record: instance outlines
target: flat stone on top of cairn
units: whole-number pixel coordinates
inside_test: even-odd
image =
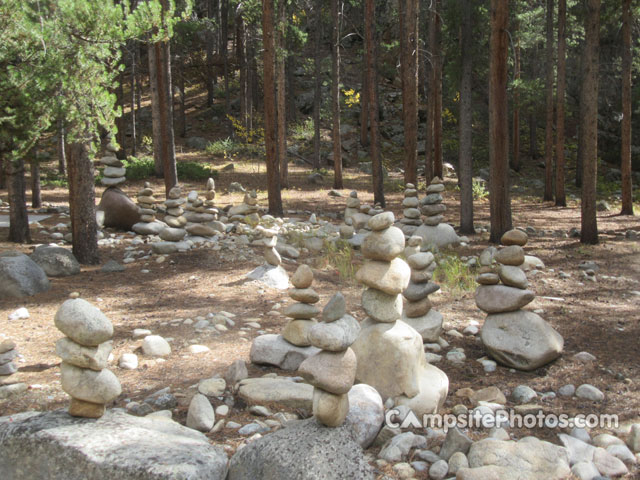
[[[100,159],[100,163],[104,166],[103,177],[101,180],[102,185],[107,187],[112,186],[116,186],[126,181],[125,174],[126,174],[126,170],[123,164],[116,156],[116,149],[115,145],[109,143],[106,148],[105,156]]]
[[[481,332],[481,339],[489,354],[499,362],[509,367],[527,371],[536,369],[556,359],[561,355],[564,342],[562,336],[538,315],[532,312],[520,310],[535,298],[535,293],[527,289],[528,283],[526,275],[520,266],[524,263],[525,257],[523,247],[527,241],[526,233],[518,230],[512,230],[505,233],[502,238],[507,245],[496,252],[491,246],[480,255],[480,271],[476,280],[479,284],[475,296],[477,306],[488,314]]]
[[[54,321],[57,328],[67,336],[56,342],[56,352],[62,359],[61,368],[61,388],[72,397],[69,413],[73,416],[92,418],[99,418],[105,413],[105,405],[115,399],[122,392],[120,383],[115,375],[107,368],[107,361],[112,349],[113,326],[110,321],[99,309],[82,299],[71,299],[64,302],[56,313]]]

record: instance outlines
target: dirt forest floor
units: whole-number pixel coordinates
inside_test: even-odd
[[[124,407],[129,400],[140,400],[156,390],[169,386],[180,402],[173,417],[184,423],[189,401],[199,380],[222,374],[236,358],[247,361],[251,376],[259,376],[276,370],[249,365],[250,341],[258,335],[258,329],[240,329],[247,321],[258,321],[263,331],[277,334],[288,320],[280,313],[290,301],[287,293],[245,281],[245,275],[260,263],[260,248],[250,247],[254,256],[227,250],[198,249],[170,255],[165,263],[157,263],[153,257],[127,264],[125,273],[102,273],[99,266],[83,266],[80,275],[51,279],[52,288],[48,292],[20,300],[0,300],[0,336],[13,338],[21,355],[17,362],[19,370],[9,381],[29,384],[28,392],[0,402],[0,416],[28,410],[50,410],[67,407],[70,399],[61,389],[59,363],[53,344],[62,336],[53,323],[56,310],[72,291],[96,305],[112,320],[115,330],[112,368],[122,383],[123,391],[112,406]],[[444,359],[437,364],[450,378],[450,392],[445,405],[445,413],[466,400],[456,396],[457,390],[467,387],[474,389],[495,385],[505,392],[525,383],[538,392],[557,391],[561,385],[591,383],[606,393],[602,403],[558,396],[543,402],[544,411],[569,414],[616,413],[624,423],[640,420],[640,241],[625,239],[624,233],[631,229],[640,232],[640,217],[618,217],[614,211],[598,212],[600,245],[584,246],[575,238],[563,238],[554,235],[580,226],[580,204],[574,201],[565,209],[538,200],[540,192],[529,192],[513,197],[513,226],[534,228],[544,233],[531,235],[525,251],[542,259],[547,267],[528,279],[537,297],[528,309],[543,309],[542,315],[566,339],[563,357],[549,365],[527,374],[500,367],[494,373],[485,373],[480,363],[473,360],[486,355],[478,337],[466,336],[459,338],[443,334],[453,347],[463,347],[468,360],[457,366]],[[343,212],[349,191],[356,188],[362,201],[372,203],[368,176],[348,169],[342,198],[329,196],[330,180],[320,187],[306,183],[307,169],[291,166],[292,189],[282,192],[287,215],[305,219],[313,212],[321,219],[329,219],[326,214]],[[299,260],[316,268],[313,288],[321,295],[321,306],[337,291],[344,292],[350,312],[360,320],[365,317],[360,305],[361,285],[343,279],[322,257],[303,252]],[[475,305],[472,291],[451,291],[445,288],[431,297],[435,308],[445,316],[444,330],[455,329],[461,332],[473,319],[483,324],[484,315]],[[259,191],[260,204],[266,206],[265,172],[255,165],[220,174],[216,182],[216,205],[239,204],[241,195],[227,193],[228,184],[234,180]],[[172,354],[163,360],[145,358],[139,350],[141,340],[132,340],[132,330],[142,327],[171,340]],[[225,332],[198,332],[182,321],[222,311],[235,314],[236,326]],[[446,177],[447,222],[459,224],[459,196],[453,175]],[[488,232],[471,236],[469,246],[456,250],[460,256],[477,255],[488,246]],[[110,258],[122,263],[127,244],[100,247],[102,265]],[[136,370],[119,370],[116,360],[126,351],[140,354],[140,367]],[[214,442],[228,445],[231,450],[243,440],[236,430],[211,435]],[[489,226],[489,207],[486,199],[475,203],[475,226]],[[45,189],[42,200],[53,205],[66,205],[65,189]],[[578,265],[584,261],[597,262],[596,282],[583,280]],[[0,251],[15,250],[30,252],[35,246],[6,243],[7,228],[0,230]],[[401,217],[402,189],[387,194],[388,208]],[[227,419],[244,423],[250,416],[242,405],[235,405]],[[516,437],[531,434],[557,441],[556,430],[523,431],[514,431]],[[19,307],[26,307],[31,315],[29,319],[9,321],[7,316]],[[583,350],[595,355],[596,361],[585,365],[571,358]],[[208,346],[211,351],[191,355],[186,347],[195,343]],[[127,182],[124,191],[133,198],[143,182]],[[32,227],[33,243],[48,243],[48,238]],[[50,227],[67,220],[54,214],[41,225]],[[204,189],[204,181],[184,184],[184,191]],[[153,181],[157,199],[163,199],[161,182]],[[283,266],[292,275],[297,265],[288,260]],[[392,174],[391,180],[401,181],[400,174]],[[362,261],[359,253],[354,256],[356,264]]]

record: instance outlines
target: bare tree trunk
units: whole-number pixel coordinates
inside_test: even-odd
[[[520,47],[519,36],[515,39],[514,54],[514,79],[516,80],[516,84],[513,89],[513,103],[512,136],[512,151],[511,168],[517,172],[520,171],[520,116],[519,93],[518,80],[519,82],[521,76],[520,57]],[[517,24],[513,30],[518,30],[519,26]]]
[[[537,116],[535,110],[529,114],[529,136],[530,134],[529,153],[530,157],[534,160],[538,158],[537,141]]]
[[[222,42],[220,46],[223,63],[224,86],[225,92],[225,112],[228,116],[231,113],[230,108],[229,76],[228,53],[228,27],[229,5],[229,0],[221,0],[220,4],[221,6],[221,40]]]
[[[256,92],[255,86],[256,82],[256,72],[255,65],[256,61],[255,56],[254,40],[253,35],[254,31],[253,27],[247,27],[246,46],[246,50],[247,54],[246,58],[247,80],[247,110],[248,116],[247,127],[249,131],[253,129],[253,111],[256,104],[255,100]]]
[[[383,175],[379,147],[379,123],[378,100],[377,96],[376,35],[375,30],[376,26],[375,5],[375,0],[365,0],[365,13],[364,17],[365,27],[365,37],[368,105],[370,132],[370,155],[372,163],[372,178],[374,198],[374,203],[380,205],[383,209],[385,206]]]
[[[177,56],[178,60],[179,90],[180,112],[180,135],[182,138],[186,137],[186,98],[185,83],[184,60],[184,56],[181,54]]]
[[[473,172],[472,149],[472,82],[473,78],[472,61],[472,21],[470,0],[462,0],[461,10],[462,14],[461,39],[460,49],[461,53],[460,111],[459,116],[459,133],[460,141],[459,156],[460,200],[460,232],[464,234],[474,234],[472,180]]]
[[[340,125],[340,93],[339,88],[340,74],[339,70],[340,66],[340,24],[341,0],[331,0],[331,10],[333,23],[332,34],[332,88],[331,92],[332,102],[332,131],[333,151],[334,173],[334,180],[333,189],[343,189],[342,166],[342,155]]]
[[[631,134],[632,122],[632,100],[631,91],[632,75],[631,24],[631,0],[624,0],[622,16],[622,35],[623,39],[622,62],[622,107],[621,144],[622,200],[621,215],[634,215],[633,206],[631,168],[631,146],[632,138]]]
[[[556,105],[556,159],[555,206],[566,206],[565,183],[565,159],[564,155],[565,131],[565,101],[566,79],[566,40],[565,36],[566,14],[566,0],[558,0],[558,44],[557,49],[558,53],[557,64],[557,82]]]
[[[69,172],[69,191],[73,244],[73,253],[81,264],[99,264],[99,256],[97,240],[97,228],[95,208],[94,168],[89,156],[89,149],[87,143],[73,143],[70,147],[70,151],[68,168]]]
[[[214,103],[214,85],[213,78],[215,74],[213,66],[214,48],[214,35],[213,30],[209,27],[206,31],[206,71],[207,107],[212,107]],[[214,4],[214,0],[207,0],[207,17],[210,19],[215,19],[216,11],[217,9]]]
[[[401,68],[404,138],[404,152],[405,156],[404,163],[405,170],[404,177],[405,183],[411,183],[417,186],[417,134],[418,112],[417,106],[418,88],[418,11],[417,0],[399,0]]]
[[[489,80],[489,142],[490,164],[490,216],[491,226],[490,241],[497,244],[504,233],[512,228],[510,197],[509,189],[508,144],[507,71],[508,41],[508,0],[491,0],[491,26]]]
[[[277,146],[276,99],[275,68],[276,54],[274,32],[274,0],[263,0],[262,5],[263,44],[264,84],[264,114],[265,134],[269,211],[272,216],[282,216],[283,212],[281,196],[279,168],[279,164],[276,152]]]
[[[239,4],[235,17],[236,31],[236,39],[237,43],[236,47],[237,61],[239,72],[240,100],[241,121],[246,130],[248,126],[247,93],[248,92],[247,79],[248,79],[246,61],[246,30],[242,14],[242,4]]]
[[[320,50],[321,36],[321,12],[323,0],[317,0],[315,3],[314,22],[315,26],[314,33],[314,91],[313,114],[314,133],[313,146],[313,154],[312,163],[314,169],[320,169],[320,123],[321,93],[321,54]]]
[[[125,98],[123,86],[125,78],[124,75],[124,70],[118,74],[117,81],[118,83],[116,88],[117,104],[120,108],[121,114],[115,121],[117,129],[116,138],[119,148],[117,155],[120,159],[126,158],[126,123],[124,115],[124,110],[126,101]]]
[[[135,48],[136,64],[139,65],[138,71],[136,77],[136,109],[137,113],[136,116],[139,117],[140,112],[141,108],[142,88],[142,77],[143,75],[141,57],[141,48],[138,43]]]
[[[288,44],[288,54],[285,67],[286,73],[286,91],[290,93],[287,96],[287,121],[296,123],[297,119],[297,110],[295,102],[295,76],[294,74],[296,66],[295,52],[292,47]]]
[[[367,82],[368,74],[366,67],[366,57],[365,59],[362,71],[363,75],[362,84],[362,93],[360,103],[361,110],[360,115],[360,145],[365,148],[369,146],[369,109],[368,86]]]
[[[160,116],[160,108],[161,101],[158,86],[159,63],[156,57],[156,44],[149,43],[148,48],[149,70],[149,76],[151,103],[152,117],[153,156],[154,160],[154,172],[157,178],[163,178],[163,160],[161,154],[160,143],[162,138],[162,134]]]
[[[6,188],[6,181],[7,173],[5,167],[5,161],[2,155],[0,155],[0,190],[2,190]]]
[[[5,160],[8,179],[8,199],[10,208],[9,213],[10,221],[8,241],[16,243],[31,243],[27,209],[26,204],[26,188],[24,159],[22,157],[12,160]]]
[[[599,29],[600,0],[585,0],[584,5],[586,10],[585,23],[585,42],[582,60],[582,83],[580,97],[581,108],[580,113],[581,135],[579,141],[582,147],[583,160],[582,181],[581,217],[581,243],[594,244],[598,243],[598,232],[596,210],[597,154],[597,139],[598,131],[597,127],[598,105]]]
[[[33,149],[32,153],[32,157],[30,165],[32,208],[39,208],[42,206],[41,191],[40,167],[37,150]]]
[[[276,35],[277,48],[276,53],[276,78],[277,100],[277,151],[278,161],[280,165],[280,174],[281,188],[289,188],[288,177],[287,148],[286,135],[286,104],[285,83],[286,79],[285,72],[286,47],[285,43],[286,21],[286,0],[278,0],[278,21]]]
[[[545,83],[546,101],[545,144],[545,179],[543,200],[548,201],[553,200],[553,185],[552,181],[553,177],[553,119],[554,115],[553,106],[553,20],[554,0],[547,0],[546,13],[546,78]]]
[[[434,25],[435,29],[435,45],[434,68],[434,101],[433,134],[433,174],[438,177],[443,178],[442,128],[442,56],[441,33],[441,0],[433,0],[435,21]]]
[[[56,141],[58,160],[58,170],[59,174],[63,176],[66,175],[66,150],[65,129],[63,121],[61,117],[57,121],[57,143]]]

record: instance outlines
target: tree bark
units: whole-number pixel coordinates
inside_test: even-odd
[[[185,81],[184,62],[184,58],[183,54],[177,55],[178,61],[179,89],[180,113],[180,137],[186,137],[186,100]]]
[[[631,147],[632,137],[631,133],[632,123],[632,99],[631,90],[632,76],[631,23],[631,0],[624,0],[622,16],[622,37],[623,41],[622,58],[622,103],[621,144],[622,203],[621,212],[622,215],[634,215],[633,206],[631,168]]]
[[[341,0],[331,0],[331,10],[333,23],[332,34],[332,87],[331,91],[332,103],[332,133],[333,151],[334,173],[334,180],[333,189],[343,189],[342,166],[342,155],[340,125],[340,93],[339,88],[340,74],[339,70],[340,66],[340,22]]]
[[[64,124],[62,118],[58,118],[57,123],[57,142],[56,142],[58,161],[58,171],[61,176],[66,175],[66,137]]]
[[[520,48],[519,37],[515,38],[514,55],[514,78],[516,82],[513,89],[512,126],[512,149],[511,168],[517,172],[520,172],[520,120],[519,89],[517,84],[521,77],[520,54]],[[516,24],[514,30],[518,30],[519,26]]]
[[[418,13],[417,0],[399,0],[401,68],[404,137],[404,153],[405,157],[404,166],[405,170],[404,175],[405,184],[410,183],[417,185],[417,134],[418,112],[417,108],[418,92]]]
[[[212,107],[214,103],[214,85],[213,78],[215,74],[213,68],[214,46],[214,34],[212,28],[208,27],[205,34],[206,48],[206,78],[207,100],[207,107]],[[212,20],[215,19],[217,9],[214,4],[215,0],[207,0],[207,17]]]
[[[584,0],[585,12],[585,41],[582,60],[582,83],[580,97],[581,108],[580,113],[581,135],[579,141],[582,148],[583,161],[582,170],[581,228],[581,242],[588,244],[598,244],[598,232],[596,210],[597,154],[597,140],[598,130],[597,126],[598,105],[599,27],[600,0]]]
[[[117,131],[116,136],[116,140],[119,146],[117,154],[118,158],[122,159],[126,158],[126,123],[124,115],[124,110],[126,101],[125,98],[123,86],[125,78],[124,75],[124,71],[119,73],[117,80],[118,84],[116,88],[117,106],[120,107],[121,115],[115,119]]]
[[[363,76],[362,83],[362,93],[360,103],[361,112],[360,113],[360,145],[364,148],[369,147],[369,110],[368,87],[367,81],[368,75],[366,63],[366,59],[365,57],[362,72]]]
[[[163,160],[161,155],[162,151],[160,147],[160,143],[162,138],[160,106],[161,101],[160,96],[160,92],[158,88],[158,60],[156,57],[156,44],[149,43],[148,48],[149,73],[150,93],[151,100],[152,120],[153,153],[154,163],[154,172],[157,178],[163,178]]]
[[[131,133],[132,131],[131,140],[131,152],[134,157],[137,152],[137,143],[136,112],[136,92],[135,83],[137,68],[136,57],[135,50],[131,54],[131,68],[130,87],[131,91],[130,94],[130,107]]]
[[[36,151],[34,150],[30,165],[32,208],[39,208],[42,206],[41,191],[40,169],[40,165],[38,160],[38,156]]]
[[[69,191],[73,244],[73,253],[80,264],[99,264],[99,256],[97,240],[97,228],[95,208],[94,168],[89,156],[88,143],[72,143],[70,147],[70,151],[68,167],[69,173]]]
[[[433,0],[434,9],[435,44],[434,67],[433,76],[434,74],[434,87],[433,140],[433,175],[443,179],[442,126],[442,67],[441,22],[441,0]]]
[[[287,147],[286,136],[286,98],[285,89],[286,77],[285,73],[286,47],[285,43],[286,19],[286,0],[278,0],[278,20],[277,29],[276,72],[277,106],[277,151],[278,161],[280,165],[280,174],[281,188],[289,188],[288,177]]]
[[[5,166],[5,161],[2,155],[0,155],[0,190],[2,190],[6,188],[6,178],[8,174],[7,174]]]
[[[565,183],[565,159],[564,155],[565,141],[565,101],[566,79],[566,39],[565,35],[566,17],[566,0],[558,0],[558,44],[557,49],[558,53],[557,64],[557,81],[556,104],[556,144],[555,148],[556,156],[556,162],[555,171],[556,175],[555,190],[555,205],[564,207],[566,206]]]
[[[507,30],[508,22],[508,0],[491,0],[491,26],[489,80],[489,143],[490,165],[490,220],[491,226],[490,241],[497,244],[504,233],[512,228],[510,197],[509,189],[508,144],[507,71],[507,60],[509,43]]]
[[[461,41],[460,47],[461,55],[461,68],[459,130],[460,143],[459,154],[460,200],[460,232],[464,234],[474,234],[472,180],[473,172],[472,149],[472,82],[473,78],[472,61],[472,21],[470,0],[462,0],[461,8],[462,12]]]
[[[223,63],[224,86],[225,92],[225,112],[228,116],[231,113],[230,108],[229,76],[228,47],[228,27],[229,5],[229,0],[221,0],[220,3],[221,27],[221,43],[220,47]]]
[[[552,163],[553,159],[553,119],[554,115],[553,108],[553,20],[554,0],[547,0],[546,13],[546,62],[545,66],[546,70],[545,83],[546,102],[545,143],[545,178],[543,200],[548,201],[553,200],[553,167]]]
[[[365,37],[368,105],[370,133],[370,143],[369,148],[372,165],[372,178],[374,198],[374,203],[380,205],[383,209],[385,205],[382,165],[379,148],[379,114],[378,109],[377,86],[376,45],[376,37],[375,30],[376,26],[375,5],[375,0],[365,0],[365,12],[364,16],[365,28]]]
[[[313,114],[314,133],[313,144],[313,154],[312,163],[314,169],[320,169],[320,119],[321,97],[321,55],[320,51],[321,35],[321,11],[323,0],[317,0],[315,3],[314,21],[315,25],[314,34],[314,91]]]
[[[269,213],[275,216],[282,216],[283,212],[281,196],[279,166],[276,150],[277,148],[276,97],[275,72],[275,63],[276,57],[274,31],[274,0],[263,0],[262,5],[263,48],[264,80],[264,117],[268,191]]]
[[[8,241],[16,243],[31,243],[27,209],[26,204],[26,194],[25,169],[24,160],[22,157],[14,160],[5,160],[8,189],[9,211],[10,221]]]

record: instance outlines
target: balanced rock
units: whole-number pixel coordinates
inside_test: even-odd
[[[356,356],[351,348],[347,348],[347,350],[340,352],[323,351],[305,360],[299,367],[298,372],[307,382],[316,387],[337,395],[341,394],[348,393],[354,383],[356,371]]]
[[[477,307],[488,313],[499,313],[516,311],[530,303],[535,297],[533,291],[501,285],[482,285],[477,288],[475,298]]]
[[[107,369],[96,371],[82,368],[63,362],[61,364],[61,381],[62,389],[74,398],[93,403],[102,404],[108,403],[115,399],[122,392],[121,387],[117,378],[112,372]]]
[[[366,261],[362,267],[356,272],[356,279],[367,286],[384,292],[390,295],[398,294],[405,290],[409,283],[411,272],[409,266],[402,259],[396,258],[389,262],[370,260]]]
[[[69,299],[63,303],[55,315],[54,322],[57,328],[68,337],[75,342],[81,345],[88,346],[96,346],[111,339],[113,335],[113,326],[109,320],[99,309],[82,299]]]

